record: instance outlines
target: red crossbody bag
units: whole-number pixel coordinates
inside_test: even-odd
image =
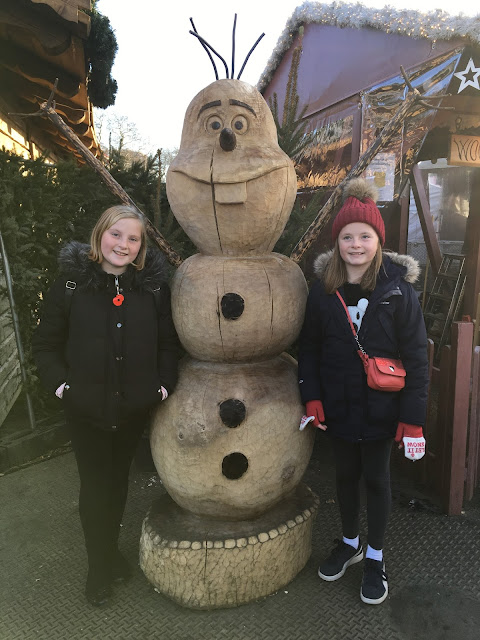
[[[358,347],[357,352],[363,363],[364,369],[367,376],[367,383],[370,388],[377,390],[394,392],[402,390],[405,384],[406,371],[401,360],[382,357],[369,357],[358,340],[358,337],[352,322],[346,305],[340,293],[335,291],[344,308],[354,337]]]

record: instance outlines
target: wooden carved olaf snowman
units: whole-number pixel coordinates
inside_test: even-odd
[[[187,259],[175,274],[172,289],[173,317],[181,342],[192,358],[184,364],[176,392],[158,411],[151,438],[153,455],[160,477],[172,498],[182,507],[200,515],[239,520],[253,518],[269,509],[297,486],[308,464],[313,440],[312,431],[298,431],[302,410],[298,393],[294,360],[282,352],[295,340],[300,328],[308,289],[299,266],[281,254],[269,253],[283,231],[296,195],[296,175],[290,158],[278,147],[276,127],[267,103],[255,88],[239,80],[227,79],[213,82],[195,97],[187,109],[179,153],[170,167],[167,177],[167,196],[177,220],[201,252]]]
[[[270,111],[258,90],[238,80],[224,79],[209,85],[194,98],[187,110],[179,153],[167,174],[167,192],[174,215],[201,252],[187,259],[175,274],[172,289],[172,311],[178,335],[189,356],[183,361],[176,392],[160,405],[152,425],[151,448],[157,470],[168,493],[154,502],[143,524],[140,545],[140,566],[156,590],[191,608],[233,607],[267,595],[287,584],[304,567],[310,555],[313,522],[317,507],[317,497],[300,481],[308,463],[313,445],[314,430],[298,431],[303,410],[299,396],[295,361],[283,351],[294,341],[300,329],[308,290],[301,269],[286,256],[271,252],[288,219],[297,189],[293,164],[278,146],[276,128]]]

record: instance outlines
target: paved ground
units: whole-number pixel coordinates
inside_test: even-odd
[[[480,636],[480,509],[473,504],[462,517],[448,518],[426,500],[411,501],[413,492],[403,480],[394,482],[394,504],[386,551],[387,569],[390,579],[390,596],[383,605],[374,607],[361,604],[359,597],[362,564],[355,565],[337,583],[325,583],[316,576],[316,568],[321,558],[329,549],[339,530],[329,449],[325,439],[319,437],[305,480],[320,495],[320,510],[316,521],[312,556],[306,567],[288,587],[258,602],[235,609],[200,612],[184,609],[153,590],[138,567],[132,581],[118,589],[111,604],[106,609],[93,609],[84,600],[85,557],[77,512],[78,483],[73,455],[69,453],[0,477],[0,640],[109,640],[203,640],[307,640],[321,638],[329,640],[477,640]],[[128,558],[135,564],[141,523],[150,504],[162,489],[155,474],[134,470],[122,538],[123,547]]]

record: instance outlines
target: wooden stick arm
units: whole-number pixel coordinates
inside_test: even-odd
[[[125,204],[132,206],[144,216],[148,235],[161,251],[165,253],[167,258],[172,265],[178,267],[182,262],[182,258],[173,248],[138,207],[126,192],[112,176],[105,167],[90,151],[57,113],[51,105],[51,96],[48,101],[41,104],[40,109],[41,114],[46,116],[54,125],[72,144],[84,159],[87,164],[92,167],[102,180],[113,195],[117,197]]]

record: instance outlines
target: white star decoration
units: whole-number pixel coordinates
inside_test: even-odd
[[[466,87],[471,86],[476,89],[480,91],[479,80],[480,72],[480,68],[475,67],[474,63],[471,57],[464,71],[460,72],[454,73],[454,76],[458,77],[461,81],[460,86],[457,93],[459,93],[465,89]],[[473,73],[473,79],[467,79],[466,77],[468,73]]]

